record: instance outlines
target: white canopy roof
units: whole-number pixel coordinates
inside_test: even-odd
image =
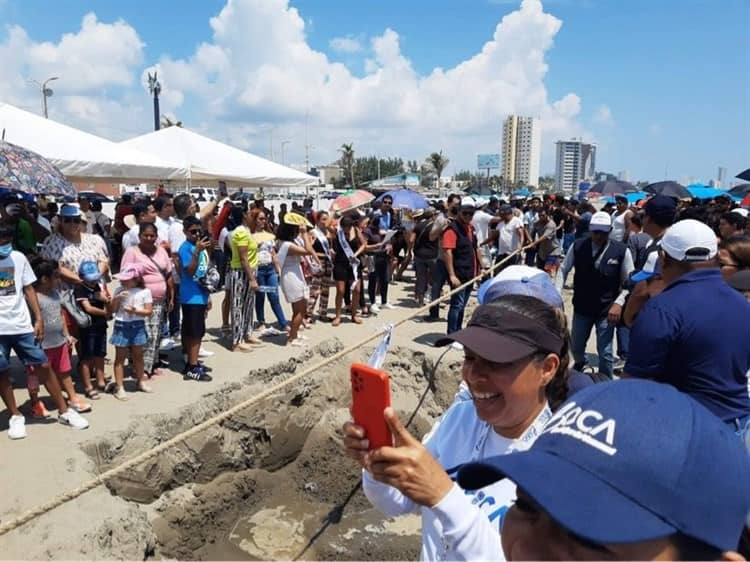
[[[172,126],[125,141],[119,144],[152,154],[169,161],[178,163],[188,169],[190,179],[194,182],[205,180],[213,181],[220,180],[251,186],[298,186],[315,185],[319,182],[317,178],[206,137],[181,127]]]
[[[73,181],[126,182],[136,183],[150,181],[177,180],[182,181],[188,177],[187,169],[142,152],[22,110],[7,104],[0,104],[0,129],[5,131],[5,140],[33,151],[48,159],[65,175]]]

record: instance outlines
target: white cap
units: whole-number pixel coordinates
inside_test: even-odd
[[[711,228],[702,222],[692,219],[686,219],[678,222],[669,228],[661,241],[661,246],[665,253],[677,261],[703,262],[713,259],[717,253],[717,237]]]
[[[472,197],[466,196],[461,199],[460,206],[463,207],[471,207],[476,208],[476,203],[475,201]]]
[[[735,208],[730,212],[738,214],[745,218],[747,218],[750,213],[750,211],[747,210],[749,209],[741,208]]]
[[[609,232],[612,227],[612,222],[611,217],[607,212],[600,211],[593,214],[590,220],[589,225],[589,230],[592,231]]]

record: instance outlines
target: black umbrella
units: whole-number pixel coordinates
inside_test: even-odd
[[[748,168],[748,169],[736,175],[736,177],[743,180],[750,181],[750,168]]]
[[[596,183],[589,191],[589,193],[598,193],[603,196],[610,195],[624,194],[630,192],[635,192],[639,190],[628,182],[617,180],[609,180]]]
[[[692,198],[692,195],[686,187],[674,181],[662,181],[660,182],[652,183],[646,186],[643,190],[649,193],[666,195],[678,199]]]
[[[738,197],[743,198],[750,193],[750,183],[746,183],[735,186],[728,191],[732,195]]]

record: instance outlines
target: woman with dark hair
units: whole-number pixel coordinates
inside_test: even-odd
[[[384,307],[387,305],[387,295],[389,280],[388,269],[389,271],[389,257],[384,242],[384,238],[381,234],[381,219],[380,215],[374,214],[369,220],[367,227],[364,232],[366,243],[365,251],[370,264],[368,268],[368,293],[370,309],[374,312],[378,312],[379,308],[376,302],[376,292],[378,288],[380,289],[381,303]]]
[[[743,270],[750,269],[750,236],[732,236],[722,241],[719,246],[718,255],[719,265],[721,269],[722,276],[726,282],[738,272]]]
[[[421,560],[465,559],[471,551],[501,553],[500,532],[504,515],[516,498],[516,488],[510,481],[499,481],[478,490],[462,490],[451,478],[462,464],[528,449],[552,417],[552,410],[568,396],[569,335],[562,313],[539,299],[520,295],[505,295],[476,309],[467,327],[435,342],[439,346],[459,341],[464,347],[463,379],[468,387],[471,399],[454,402],[421,443],[409,434],[391,408],[385,410],[384,416],[394,437],[394,446],[370,450],[364,428],[347,421],[343,428],[345,452],[363,467],[363,489],[371,503],[386,515],[392,516],[421,511],[423,535]]]
[[[221,230],[218,239],[218,246],[223,249],[224,256],[230,256],[230,259],[224,259],[224,270],[221,274],[221,283],[224,287],[224,297],[221,304],[222,322],[221,331],[224,336],[231,336],[231,329],[229,317],[231,302],[231,288],[228,282],[229,273],[231,258],[231,236],[236,228],[243,223],[244,211],[242,207],[235,205],[232,209],[225,225]]]
[[[139,243],[126,249],[123,255],[120,266],[121,271],[127,264],[135,264],[140,270],[144,285],[152,294],[152,312],[150,316],[145,317],[146,329],[148,339],[143,348],[144,371],[148,376],[159,375],[159,348],[162,332],[167,314],[174,308],[174,289],[172,273],[173,264],[165,249],[156,243],[158,235],[156,225],[151,222],[141,222],[138,227]]]
[[[289,331],[289,323],[286,318],[279,297],[279,274],[281,269],[276,257],[275,244],[276,238],[272,229],[268,222],[269,216],[261,206],[253,210],[250,227],[252,234],[258,245],[258,278],[259,288],[256,294],[255,307],[257,321],[261,327],[265,325],[266,329],[261,335],[281,335]],[[265,306],[266,296],[277,319],[280,329],[268,326],[265,319]]]
[[[306,312],[309,289],[305,282],[300,259],[305,256],[312,256],[317,262],[317,258],[308,237],[303,238],[307,246],[303,247],[293,242],[299,235],[299,225],[288,223],[289,217],[285,216],[285,220],[279,226],[277,232],[277,258],[281,268],[280,279],[280,285],[286,299],[292,306],[292,316],[291,325],[287,341],[287,345],[299,347],[306,345],[298,339],[298,333]],[[292,216],[295,213],[287,213]]]
[[[255,294],[259,287],[256,276],[258,263],[258,244],[251,234],[251,225],[259,211],[255,209],[249,209],[243,215],[243,223],[236,228],[232,234],[230,243],[232,252],[229,275],[229,280],[231,295],[231,309],[230,313],[232,334],[232,351],[238,351],[247,352],[253,349],[247,344],[261,344],[260,340],[252,336],[255,305]]]
[[[336,284],[335,317],[331,325],[339,326],[341,322],[341,313],[345,294],[351,289],[351,297],[350,302],[352,322],[359,324],[363,322],[357,315],[362,285],[361,276],[361,268],[358,257],[367,249],[367,244],[357,224],[362,217],[356,212],[341,218],[334,242],[334,254],[333,277]]]

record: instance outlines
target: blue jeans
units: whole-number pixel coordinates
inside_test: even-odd
[[[456,293],[451,297],[450,302],[447,320],[447,333],[450,334],[461,329],[463,322],[465,308],[472,291],[472,285],[470,285],[463,290]],[[460,279],[462,285],[466,280]]]
[[[265,317],[264,313],[265,297],[267,296],[273,312],[277,319],[282,330],[286,328],[288,323],[279,299],[279,281],[277,272],[272,264],[260,265],[257,270],[257,282],[260,289],[256,292],[255,299],[255,309],[256,317],[259,323],[265,324]]]
[[[624,360],[628,357],[629,342],[630,330],[627,326],[621,324],[616,327],[617,355],[620,358]]]
[[[442,259],[438,259],[436,264],[433,270],[431,290],[431,301],[434,301],[439,298],[444,284],[448,281],[448,272]],[[436,305],[430,308],[429,316],[436,318],[439,316],[439,305]]]
[[[611,378],[613,374],[613,352],[614,326],[609,323],[606,316],[599,318],[586,316],[574,311],[571,334],[571,347],[576,369],[580,370],[585,363],[585,354],[586,346],[592,327],[596,328],[597,351],[599,359],[599,372]]]

